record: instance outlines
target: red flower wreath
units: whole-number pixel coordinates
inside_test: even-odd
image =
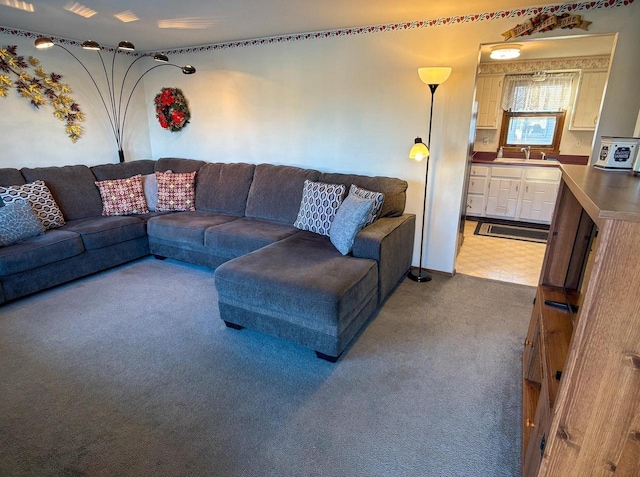
[[[156,95],[154,101],[156,108],[156,116],[162,128],[175,132],[179,131],[189,123],[190,117],[190,113],[187,101],[181,90],[177,88],[162,88],[160,93]]]

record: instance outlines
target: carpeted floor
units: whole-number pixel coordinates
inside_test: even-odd
[[[340,361],[334,365],[317,359],[313,351],[248,330],[226,330],[218,316],[212,270],[181,263],[148,258],[0,307],[0,476],[156,476],[339,477],[520,476],[520,354],[534,295],[534,288],[460,275],[450,278],[437,276],[427,285],[404,280]]]

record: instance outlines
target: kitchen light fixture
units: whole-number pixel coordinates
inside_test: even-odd
[[[510,44],[512,45],[504,46],[499,45],[491,48],[490,57],[491,59],[502,60],[514,59],[520,56],[520,51],[523,45],[517,44]]]
[[[426,163],[425,168],[425,177],[422,220],[420,247],[420,257],[419,266],[418,271],[410,270],[407,276],[412,280],[418,282],[427,282],[432,279],[431,275],[422,267],[423,260],[424,240],[424,234],[426,219],[426,209],[429,157],[433,115],[433,109],[434,95],[437,87],[448,79],[453,68],[447,67],[423,67],[418,69],[418,73],[421,80],[430,87],[431,95],[430,115],[429,124],[428,141],[425,146],[420,137],[416,138],[413,146],[409,154],[410,159],[420,161],[424,158]]]
[[[145,75],[155,69],[164,66],[172,66],[181,70],[183,74],[189,75],[195,73],[196,69],[190,65],[180,66],[169,63],[166,55],[159,53],[154,55],[148,54],[139,55],[129,65],[122,79],[119,90],[116,90],[116,83],[114,79],[115,59],[118,49],[128,51],[135,51],[134,45],[128,41],[121,41],[116,49],[114,49],[111,65],[111,74],[109,75],[104,61],[100,52],[102,48],[98,43],[92,40],[88,40],[82,43],[82,49],[97,51],[102,65],[107,85],[104,95],[90,71],[80,59],[68,49],[47,37],[39,37],[34,41],[36,48],[43,49],[58,46],[71,55],[84,69],[93,83],[102,103],[107,116],[118,147],[119,162],[124,162],[123,140],[129,103],[136,88]],[[145,57],[151,57],[162,64],[150,67],[140,75],[128,92],[128,96],[123,109],[123,98],[127,77],[132,67],[136,62]]]

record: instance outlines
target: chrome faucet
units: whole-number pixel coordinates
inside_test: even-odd
[[[542,151],[541,152],[541,158],[542,160],[546,160],[546,153]]]
[[[521,148],[521,152],[524,152],[525,154],[525,160],[527,160],[527,162],[530,158],[531,150],[530,146],[525,147]]]

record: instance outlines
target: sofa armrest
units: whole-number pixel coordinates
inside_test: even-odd
[[[352,252],[354,257],[373,259],[378,262],[379,284],[379,304],[383,301],[396,284],[410,268],[413,254],[415,231],[415,214],[405,214],[399,217],[379,219],[369,226],[360,231],[356,236]]]

